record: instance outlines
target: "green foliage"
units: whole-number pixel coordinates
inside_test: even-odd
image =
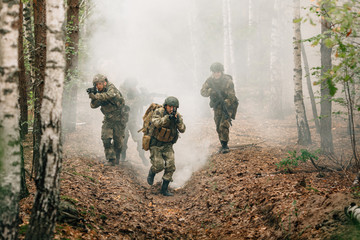
[[[68,202],[73,203],[71,204],[76,205],[78,202],[79,201],[68,196],[63,195],[65,196],[60,196],[61,199]]]
[[[330,95],[333,96],[338,92],[338,88],[335,86],[339,83],[349,82],[353,83],[356,76],[358,76],[360,72],[360,63],[358,60],[360,57],[360,45],[356,43],[360,29],[360,2],[356,0],[350,0],[343,3],[333,0],[324,0],[319,1],[320,7],[316,5],[309,8],[309,12],[315,14],[316,17],[320,17],[331,23],[329,30],[323,34],[319,34],[311,38],[304,40],[311,42],[313,47],[317,45],[323,40],[324,45],[333,49],[335,60],[332,68],[321,76],[319,73],[319,69],[315,69],[314,75],[318,76],[319,82],[318,80],[317,84],[325,80],[330,90]],[[348,105],[347,101],[342,101]],[[360,108],[355,108],[356,110],[360,110]]]
[[[291,173],[293,168],[297,166],[298,166],[299,162],[305,162],[311,158],[312,158],[316,160],[318,159],[318,156],[315,155],[319,152],[318,151],[314,153],[310,153],[308,150],[302,149],[300,151],[301,155],[297,156],[297,152],[296,150],[288,152],[289,156],[287,158],[283,159],[278,163],[276,163],[276,166],[286,172]]]

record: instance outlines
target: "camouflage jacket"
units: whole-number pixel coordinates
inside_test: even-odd
[[[219,106],[215,104],[219,101],[219,97],[220,97],[226,102],[228,106],[230,106],[236,102],[237,102],[237,99],[235,93],[233,81],[231,76],[229,75],[223,74],[221,78],[219,79],[214,79],[213,77],[209,77],[205,82],[202,87],[201,91],[201,95],[204,97],[210,97],[210,107],[215,108]],[[221,95],[222,96],[218,96],[218,94],[216,94],[216,90]]]
[[[177,119],[172,120],[168,117],[170,117],[169,113],[167,113],[164,107],[163,107],[156,109],[152,117],[152,121],[154,128],[155,126],[155,131],[164,128],[170,130],[171,143],[175,143],[177,141],[178,137],[178,132],[183,133],[185,132],[186,128],[185,124],[183,123],[183,119],[180,113],[177,113]],[[155,145],[152,143],[150,143],[150,145]]]
[[[119,88],[125,99],[126,103],[126,105],[130,107],[130,109],[129,118],[133,121],[138,121],[138,119],[141,119],[141,116],[143,108],[143,100],[141,95],[139,91],[135,88],[131,88],[124,86],[126,85],[121,85],[120,88]]]
[[[108,82],[106,88],[105,86],[104,90],[95,94],[95,99],[92,100],[90,104],[91,108],[96,108],[100,107],[101,112],[105,115],[105,119],[110,119],[108,120],[114,119],[118,116],[120,116],[125,103],[125,101],[120,92],[112,83]]]

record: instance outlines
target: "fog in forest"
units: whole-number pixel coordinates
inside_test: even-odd
[[[223,11],[223,0],[185,0],[181,1],[165,0],[126,0],[120,1],[94,0],[90,15],[82,32],[83,41],[88,50],[82,58],[81,66],[84,87],[90,87],[93,76],[98,73],[104,74],[117,88],[127,78],[131,77],[139,80],[138,89],[145,88],[148,92],[165,94],[169,96],[176,96],[180,102],[179,111],[183,116],[187,129],[174,146],[177,169],[175,173],[173,186],[182,186],[189,177],[205,163],[208,155],[215,150],[210,148],[210,138],[217,138],[212,110],[208,107],[209,99],[201,97],[200,92],[202,84],[210,75],[209,67],[214,62],[224,62]],[[271,112],[269,99],[270,79],[270,63],[272,24],[274,18],[281,22],[281,34],[277,35],[280,47],[281,72],[280,76],[284,117],[293,114],[293,60],[292,37],[293,33],[291,1],[281,1],[281,14],[276,15],[274,8],[274,0],[252,1],[253,16],[249,16],[249,1],[231,1],[231,21],[233,40],[234,66],[225,64],[225,72],[233,75],[237,96],[241,100],[237,115],[246,115],[260,122]],[[89,100],[84,90],[80,93],[81,112],[96,118],[97,127],[93,128],[94,138],[99,144],[99,149],[104,150],[100,138],[102,115],[99,109],[94,110],[89,107]],[[302,34],[307,37],[318,33],[316,28],[308,26]],[[311,59],[316,57],[316,49],[312,48],[308,54],[310,64],[314,67],[316,63]],[[206,128],[205,124],[212,124],[209,139],[201,137]],[[149,104],[152,102],[163,103],[164,97],[149,99]],[[258,133],[262,134],[282,134],[280,133]],[[129,147],[128,151],[137,151]],[[131,137],[128,144],[133,144]],[[85,121],[90,121],[88,117]]]

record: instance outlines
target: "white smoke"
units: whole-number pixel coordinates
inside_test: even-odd
[[[128,77],[136,77],[139,83],[138,87],[144,87],[149,91],[177,97],[181,103],[178,111],[182,114],[187,128],[186,132],[182,134],[175,146],[175,160],[177,169],[174,175],[174,187],[181,187],[191,176],[192,172],[199,169],[206,161],[208,154],[209,140],[203,138],[201,132],[204,112],[209,113],[209,106],[201,107],[209,101],[200,96],[200,83],[196,82],[193,76],[193,56],[188,21],[190,0],[182,1],[154,0],[150,1],[142,0],[113,1],[105,0],[93,0],[95,6],[92,10],[92,15],[88,23],[89,33],[88,41],[89,57],[85,64],[84,70],[90,76],[100,73],[106,75],[110,81],[117,87]],[[164,102],[164,98],[154,98],[160,104]],[[129,146],[128,152],[137,150],[133,147]],[[205,76],[209,73],[206,68]],[[133,142],[130,137],[129,145]],[[137,152],[132,154],[137,156]]]

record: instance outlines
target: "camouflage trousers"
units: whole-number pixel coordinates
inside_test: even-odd
[[[131,134],[131,136],[134,142],[136,142],[137,146],[137,150],[139,153],[139,154],[141,158],[144,154],[144,152],[142,148],[142,138],[141,133],[136,132],[141,128],[136,124],[136,122],[130,120],[127,125],[125,129],[125,136],[122,151],[126,151],[128,147],[127,144]]]
[[[164,170],[163,179],[163,180],[172,181],[172,176],[176,169],[175,164],[174,151],[171,143],[166,143],[168,144],[164,144],[161,146],[151,146],[150,149],[150,155],[151,165],[152,163],[151,171],[154,173],[158,173]]]
[[[124,139],[125,134],[124,133],[125,129],[125,125],[120,121],[112,121],[104,120],[103,122],[101,134],[101,139],[102,139],[105,151],[105,155],[107,160],[114,159],[119,156],[122,150]]]
[[[224,141],[228,142],[229,140],[229,135],[230,121],[226,118],[224,113],[222,109],[220,108],[215,108],[214,111],[214,120],[216,125],[216,129],[220,141]],[[232,114],[230,113],[229,113],[230,115]]]

